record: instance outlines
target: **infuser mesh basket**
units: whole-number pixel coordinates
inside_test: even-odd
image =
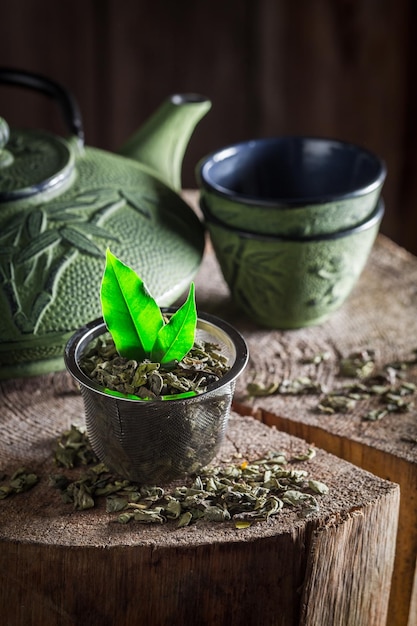
[[[84,333],[76,333],[67,345],[66,360],[69,371],[79,382],[85,408],[87,431],[93,450],[111,471],[142,484],[162,484],[195,472],[211,461],[216,454],[223,439],[227,424],[237,376],[247,363],[247,350],[245,342],[238,332],[223,321],[204,314],[199,316],[196,339],[217,344],[222,354],[228,358],[230,369],[221,379],[208,387],[205,393],[185,398],[154,400],[137,400],[109,395],[81,371],[77,363],[79,357],[90,341],[106,331],[104,323],[84,326]]]

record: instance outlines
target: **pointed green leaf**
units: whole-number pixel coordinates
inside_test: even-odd
[[[103,316],[120,355],[130,359],[142,360],[149,357],[157,335],[164,323],[161,312],[156,302],[148,292],[141,278],[130,268],[123,263],[107,249],[106,254],[106,265],[101,287],[101,301]]]
[[[170,319],[159,331],[154,345],[152,349],[151,360],[165,365],[175,360],[180,361],[189,351],[192,347],[194,342],[197,317],[194,290],[194,285],[192,282],[186,302],[178,309]]]

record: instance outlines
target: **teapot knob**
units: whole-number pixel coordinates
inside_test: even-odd
[[[13,160],[12,154],[8,151],[5,148],[9,140],[10,134],[10,130],[8,124],[4,118],[0,117],[0,167],[5,167],[11,164]]]

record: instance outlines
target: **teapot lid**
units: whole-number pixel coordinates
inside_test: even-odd
[[[62,190],[71,181],[74,170],[75,160],[71,147],[64,139],[44,131],[34,130],[10,130],[6,121],[0,117],[0,201],[5,202],[29,197],[42,192]]]

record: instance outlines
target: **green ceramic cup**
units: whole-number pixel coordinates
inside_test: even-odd
[[[261,235],[234,229],[215,218],[202,201],[201,206],[218,261],[235,303],[245,314],[260,326],[279,329],[294,329],[322,323],[341,306],[353,289],[366,263],[380,226],[384,211],[384,204],[381,198],[376,208],[370,217],[355,227],[336,233],[301,239]]]
[[[261,234],[297,237],[308,237],[346,230],[367,219],[376,207],[386,175],[386,166],[380,158],[362,147],[349,143],[331,139],[289,136],[246,141],[226,147],[208,156],[197,165],[196,174],[203,202],[213,215],[231,227]]]

